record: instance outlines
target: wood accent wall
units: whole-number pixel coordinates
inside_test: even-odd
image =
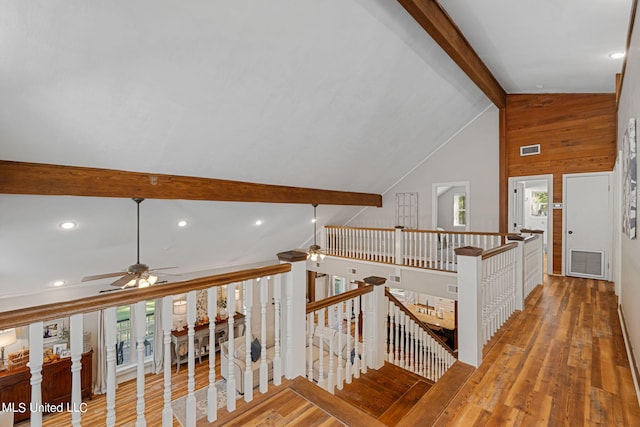
[[[616,160],[616,131],[617,119],[615,94],[528,94],[526,95],[508,95],[505,116],[505,131],[506,141],[505,150],[502,154],[508,177],[553,174],[554,178],[553,202],[562,203],[563,191],[562,182],[563,174],[612,171]],[[562,274],[562,210],[556,209],[552,211],[554,224],[553,237],[553,270],[555,274]],[[541,155],[520,157],[520,146],[541,144]],[[507,212],[508,208],[506,198],[502,200],[502,212]]]

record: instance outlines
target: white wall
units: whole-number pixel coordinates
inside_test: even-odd
[[[621,267],[620,300],[622,310],[625,318],[631,346],[638,363],[640,356],[640,311],[637,307],[640,303],[640,287],[637,282],[640,275],[640,236],[635,240],[631,240],[625,235],[620,232],[620,227],[613,231],[620,235],[621,253],[619,254]],[[618,113],[618,150],[622,149],[621,143],[630,118],[640,119],[640,13],[635,17],[635,29],[633,33],[630,47],[627,53],[627,62],[622,90],[620,97]]]
[[[470,225],[469,231],[498,231],[499,185],[499,112],[495,107],[491,106],[472,121],[446,143],[426,159],[416,168],[383,194],[383,208],[367,208],[346,225],[362,227],[395,227],[395,195],[399,192],[418,192],[418,229],[432,229],[432,184],[437,183],[470,181],[470,191],[467,199]]]

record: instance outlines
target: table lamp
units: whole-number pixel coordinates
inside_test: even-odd
[[[12,328],[0,331],[0,343],[1,353],[0,366],[0,370],[5,370],[4,357],[5,347],[15,343],[17,338],[15,328]]]

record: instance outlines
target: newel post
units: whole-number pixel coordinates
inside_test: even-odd
[[[539,267],[539,273],[537,277],[537,283],[542,284],[544,283],[544,239],[543,241],[544,230],[536,229],[521,229],[521,233],[527,233],[533,236],[537,236],[538,240],[538,244],[539,250],[537,263]]]
[[[395,264],[399,265],[403,265],[404,261],[403,252],[404,241],[403,240],[404,235],[403,231],[404,227],[402,226],[395,226],[395,246],[394,250]]]
[[[458,263],[458,360],[478,368],[482,361],[483,340],[482,313],[482,257],[483,249],[467,246],[455,249]]]
[[[368,300],[365,306],[367,317],[367,321],[364,326],[364,333],[366,337],[367,346],[366,350],[367,354],[366,358],[368,367],[372,369],[378,369],[382,367],[384,363],[386,354],[386,335],[387,319],[386,317],[388,309],[385,295],[385,287],[386,279],[382,277],[372,276],[362,279],[366,284],[374,287],[372,292],[366,295]]]
[[[284,343],[284,374],[287,379],[292,379],[296,377],[305,375],[305,358],[304,358],[306,342],[306,267],[307,253],[293,250],[292,251],[282,252],[277,255],[281,263],[291,263],[291,271],[284,276],[283,289],[285,309],[283,311],[282,336]]]
[[[515,280],[515,292],[516,290],[515,300],[516,304],[515,309],[519,310],[523,310],[524,304],[524,277],[525,271],[524,267],[525,261],[524,246],[526,237],[514,234],[506,236],[508,241],[517,243],[516,256],[516,264],[514,282]]]

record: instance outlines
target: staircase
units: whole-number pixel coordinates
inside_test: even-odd
[[[350,384],[346,384],[343,389],[335,392],[336,397],[370,415],[385,425],[394,426],[432,425],[456,394],[474,370],[474,368],[461,362],[456,362],[436,384],[429,380],[390,363],[385,363],[381,369],[375,370],[370,370]]]

